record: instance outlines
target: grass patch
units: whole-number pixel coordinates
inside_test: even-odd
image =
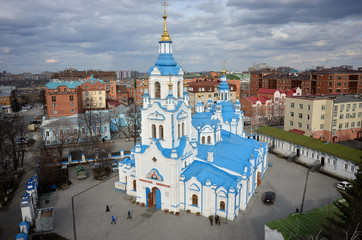
[[[285,239],[307,239],[311,236],[315,236],[321,231],[323,224],[327,224],[326,217],[331,217],[337,210],[333,203],[332,205],[327,206],[323,207],[309,211],[302,214],[296,214],[294,213],[288,216],[287,218],[266,223],[266,224],[270,229],[277,230],[282,233]]]
[[[357,164],[361,161],[362,151],[352,148],[347,147],[334,143],[324,143],[323,141],[302,135],[297,134],[275,128],[267,126],[264,126],[256,130],[256,132],[283,140],[289,142],[293,143],[312,149],[345,159],[345,160],[349,160]]]

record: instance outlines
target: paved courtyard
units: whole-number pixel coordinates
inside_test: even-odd
[[[300,207],[304,188],[307,169],[294,163],[290,163],[283,159],[280,159],[270,153],[269,161],[273,164],[266,173],[261,185],[257,188],[257,192],[250,202],[246,210],[241,212],[239,217],[220,226],[210,227],[208,218],[182,212],[177,216],[132,204],[123,192],[114,192],[114,183],[117,179],[117,174],[113,174],[110,179],[102,183],[97,182],[90,177],[85,180],[73,180],[73,184],[69,189],[58,191],[52,194],[49,205],[55,207],[55,232],[69,239],[74,239],[71,200],[72,196],[98,183],[98,185],[74,197],[75,221],[77,239],[147,239],[151,237],[157,239],[264,239],[264,223],[273,220],[286,217]],[[304,211],[330,204],[340,196],[336,189],[337,180],[318,173],[310,173],[304,205]],[[277,192],[275,204],[270,206],[262,204],[261,197],[262,193],[269,190]],[[131,210],[133,219],[127,220],[127,210]],[[112,214],[116,217],[116,225],[110,223]],[[105,212],[107,203],[112,208],[110,213]],[[72,179],[75,175],[73,167],[70,172]]]

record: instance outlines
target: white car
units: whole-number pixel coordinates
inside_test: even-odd
[[[346,190],[346,188],[351,188],[352,186],[352,184],[351,183],[346,181],[343,181],[337,184],[337,188],[341,190]]]

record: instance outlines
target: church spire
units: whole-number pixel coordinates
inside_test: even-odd
[[[165,1],[162,6],[164,7],[164,12],[163,16],[164,22],[164,27],[163,34],[161,36],[161,40],[159,41],[171,41],[171,39],[168,33],[167,29],[167,25],[166,21],[167,17],[166,12],[166,7],[167,5]]]

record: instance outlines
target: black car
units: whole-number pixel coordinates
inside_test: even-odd
[[[262,195],[264,196],[263,199],[264,204],[273,204],[275,199],[275,193],[271,191],[267,191],[269,192],[266,192]]]

